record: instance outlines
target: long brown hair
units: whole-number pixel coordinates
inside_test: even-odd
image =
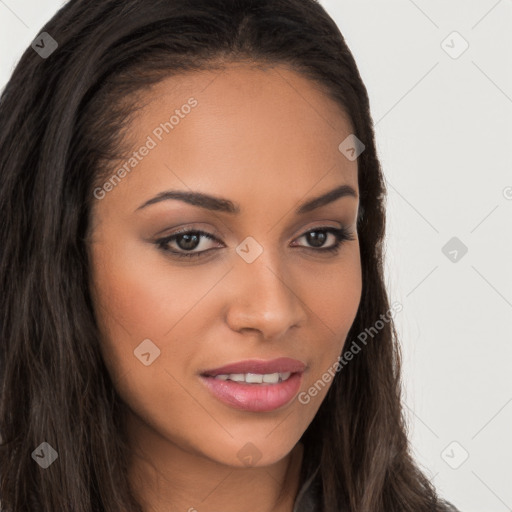
[[[347,112],[356,135],[366,147],[357,161],[361,212],[358,223],[363,281],[361,302],[347,344],[391,309],[383,280],[383,242],[385,234],[385,187],[377,155],[367,93],[353,57],[335,23],[316,0],[70,0],[43,28],[59,45],[46,59],[30,48],[23,55],[4,91],[0,106],[0,286],[0,359],[1,381],[0,426],[0,498],[2,510],[9,512],[43,511],[107,512],[142,511],[130,490],[125,469],[129,449],[122,428],[122,405],[100,355],[100,338],[88,285],[89,268],[86,246],[93,186],[109,173],[108,162],[122,152],[123,128],[137,104],[137,94],[163,78],[186,70],[217,69],[233,61],[287,65],[320,85]],[[320,464],[324,511],[331,512],[422,512],[443,510],[435,492],[410,455],[401,405],[400,360],[395,329],[390,319],[359,354],[338,373],[320,409],[303,436],[306,461],[316,456]],[[45,441],[58,452],[58,462],[43,471],[30,455]]]

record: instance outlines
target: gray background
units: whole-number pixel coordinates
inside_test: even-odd
[[[512,371],[512,155],[512,0],[451,1],[401,0],[322,0],[323,5],[337,23],[355,57],[369,93],[376,130],[378,149],[388,185],[387,278],[391,301],[399,301],[404,307],[395,317],[403,347],[404,371],[404,394],[415,456],[442,494],[464,512],[503,512],[512,510]],[[0,0],[0,88],[5,84],[15,63],[62,3],[52,0]]]

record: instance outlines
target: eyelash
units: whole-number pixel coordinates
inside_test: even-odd
[[[203,236],[208,239],[218,241],[216,237],[207,232],[198,229],[194,230],[190,230],[184,229],[164,238],[154,241],[158,248],[166,253],[179,258],[189,258],[200,257],[212,249],[196,252],[181,252],[170,249],[166,246],[171,242],[177,239],[179,236],[193,234]],[[315,252],[337,254],[343,242],[356,239],[346,226],[341,228],[327,227],[318,227],[307,231],[298,237],[300,238],[312,232],[325,232],[333,234],[336,239],[336,243],[332,247],[324,248],[302,247],[302,248],[311,250]]]

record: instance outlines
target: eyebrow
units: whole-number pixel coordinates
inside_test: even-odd
[[[168,200],[179,200],[194,206],[213,211],[223,212],[231,214],[240,214],[240,206],[228,199],[213,196],[198,192],[189,192],[177,190],[163,191],[134,210],[137,211],[147,207],[147,206]],[[349,185],[343,185],[314,198],[313,198],[302,204],[295,210],[295,214],[299,215],[307,213],[333,202],[343,197],[358,197],[356,191]]]

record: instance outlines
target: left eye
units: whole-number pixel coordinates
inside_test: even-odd
[[[201,237],[219,242],[217,238],[210,233],[200,230],[183,230],[156,241],[158,248],[165,252],[177,257],[183,257],[188,258],[201,256],[213,249],[209,249],[191,252],[196,249],[201,245]],[[297,239],[305,238],[312,247],[298,246],[318,252],[331,252],[336,253],[344,241],[355,239],[349,229],[344,226],[343,228],[325,227],[315,228],[307,231]],[[324,245],[330,234],[334,239],[334,244],[327,247],[319,247]],[[178,246],[178,250],[169,248],[169,244],[174,243]]]

